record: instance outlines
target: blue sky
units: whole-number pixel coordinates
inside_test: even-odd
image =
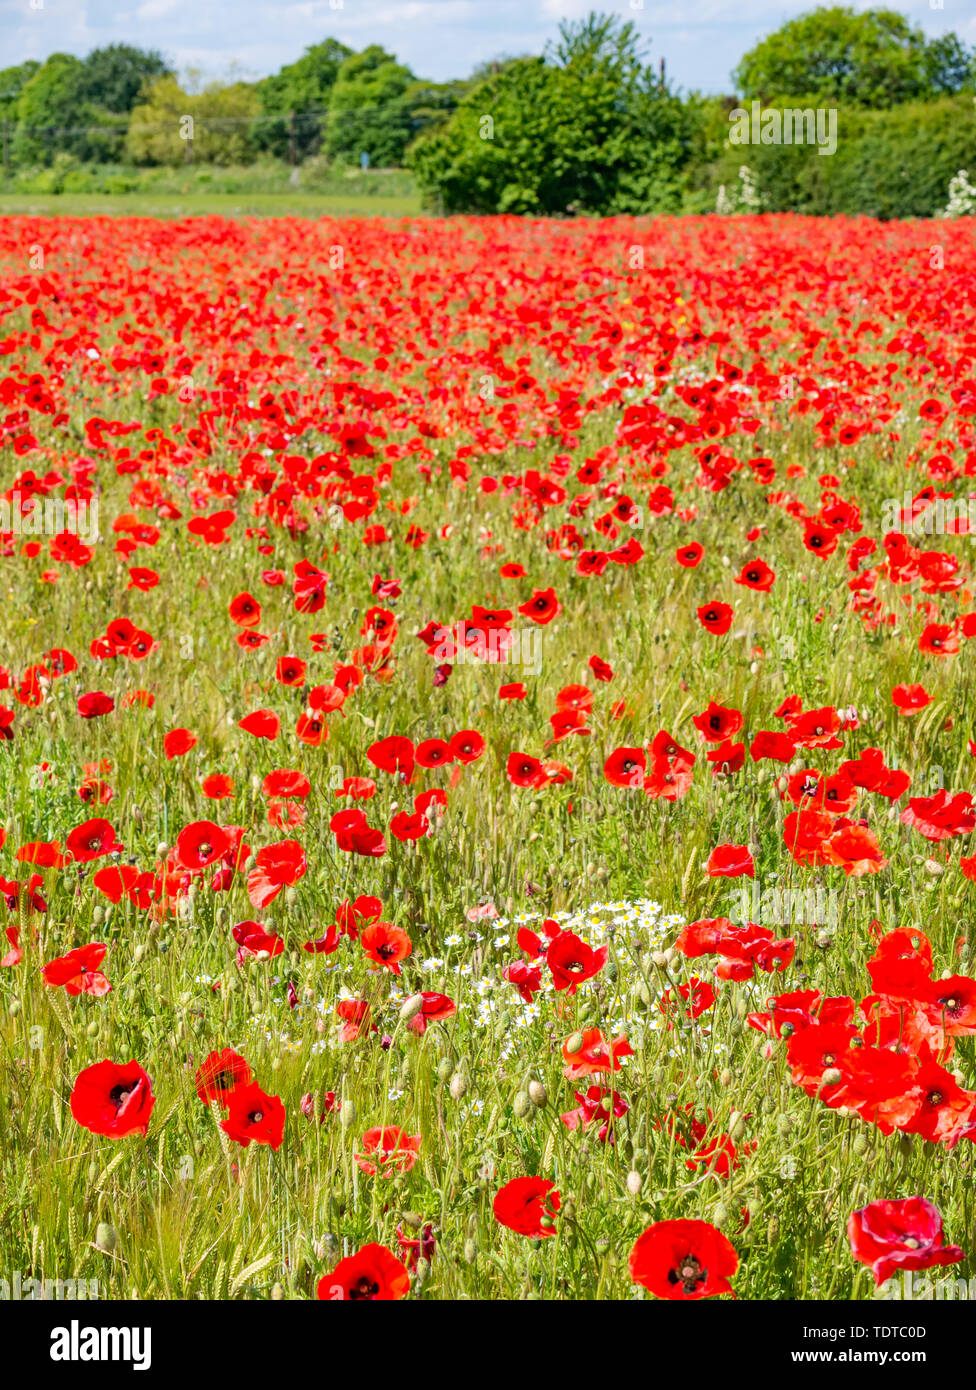
[[[0,0],[0,67],[63,50],[82,56],[94,47],[118,40],[160,49],[180,70],[195,66],[211,77],[226,77],[233,71],[249,79],[265,75],[297,57],[306,46],[331,35],[358,49],[379,41],[421,76],[439,80],[467,75],[476,63],[506,53],[540,52],[563,18],[574,18],[594,8],[631,18],[648,39],[654,62],[664,56],[670,75],[684,88],[711,92],[730,91],[729,71],[759,37],[793,16],[815,7],[814,0],[733,0],[577,0]],[[972,0],[942,0],[942,9],[932,8],[939,0],[887,0],[933,36],[953,29],[967,42],[976,44],[976,10]],[[856,8],[869,8],[868,0],[853,0]]]

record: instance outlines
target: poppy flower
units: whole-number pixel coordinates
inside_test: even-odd
[[[393,974],[401,975],[400,962],[412,953],[412,944],[407,933],[389,923],[377,922],[365,928],[360,937],[360,943],[365,954],[378,965],[388,968]]]
[[[248,628],[257,626],[260,622],[262,609],[260,603],[250,593],[242,592],[231,601],[228,611],[232,621],[241,627]]]
[[[972,832],[976,827],[976,814],[971,793],[963,792],[952,795],[941,789],[930,797],[912,798],[901,815],[901,822],[915,829],[929,841],[937,841]]]
[[[252,1071],[247,1061],[231,1048],[225,1048],[220,1051],[212,1051],[197,1070],[195,1074],[195,1084],[198,1096],[204,1103],[214,1100],[224,1103],[237,1086],[251,1083]]]
[[[743,728],[743,716],[740,711],[720,706],[713,700],[701,714],[692,717],[692,721],[704,741],[718,743],[730,739]],[[666,751],[655,747],[655,753]]]
[[[197,736],[184,728],[170,730],[165,736],[163,742],[164,752],[168,761],[189,752],[198,742]]]
[[[221,827],[210,821],[199,821],[186,826],[178,835],[175,850],[176,859],[179,866],[192,872],[198,872],[209,866],[226,854],[229,844],[227,836]]]
[[[477,761],[483,755],[485,748],[485,741],[481,734],[473,730],[463,730],[453,735],[448,744],[451,757],[464,764],[468,764]]]
[[[78,712],[83,718],[88,719],[104,716],[112,711],[115,707],[114,699],[103,692],[92,692],[79,697],[77,704]]]
[[[898,685],[892,689],[892,699],[902,716],[909,716],[918,712],[932,702],[933,698],[920,684]]]
[[[337,845],[340,850],[365,856],[377,857],[386,853],[386,842],[382,832],[369,826],[364,813],[357,808],[336,813],[330,820],[330,828],[336,836]]]
[[[543,590],[534,590],[531,599],[519,606],[518,610],[523,616],[540,625],[548,625],[562,611],[561,606],[556,597],[554,589],[550,588]]]
[[[738,585],[752,589],[758,592],[769,592],[775,580],[775,573],[764,561],[757,559],[746,563],[734,582]]]
[[[715,602],[698,607],[697,614],[699,621],[706,630],[716,635],[723,635],[731,628],[734,614],[731,606],[721,602]]]
[[[724,844],[717,847],[711,852],[706,868],[707,873],[711,876],[732,877],[746,876],[755,877],[755,867],[752,854],[747,845]]]
[[[95,859],[123,849],[122,845],[116,840],[115,831],[108,821],[101,819],[93,819],[83,823],[70,832],[64,846],[77,862],[89,862]]]
[[[876,1287],[882,1286],[897,1270],[918,1270],[955,1264],[966,1258],[965,1252],[958,1246],[944,1244],[942,1218],[936,1207],[927,1198],[916,1196],[903,1199],[884,1199],[873,1202],[853,1212],[849,1218],[847,1231],[853,1257],[873,1270]]]
[[[622,747],[614,750],[605,761],[603,770],[605,779],[612,785],[625,788],[642,787],[646,771],[646,757],[643,749]]]
[[[390,1177],[397,1173],[409,1172],[414,1166],[418,1158],[421,1141],[421,1135],[411,1135],[397,1126],[372,1128],[364,1133],[360,1150],[354,1154],[355,1161],[362,1171],[371,1176]]]
[[[125,1065],[105,1060],[84,1069],[76,1078],[70,1097],[71,1113],[78,1124],[94,1133],[118,1140],[134,1133],[146,1134],[155,1099],[150,1078],[134,1059]]]
[[[505,1227],[527,1237],[542,1238],[555,1235],[554,1217],[560,1209],[561,1199],[554,1182],[539,1177],[527,1176],[511,1180],[496,1193],[493,1203],[493,1212],[496,1220]]]
[[[541,761],[529,755],[512,752],[508,757],[506,768],[508,779],[513,785],[525,788],[537,788],[545,785],[546,778]]]
[[[570,931],[563,931],[551,941],[546,954],[546,962],[552,974],[554,987],[558,991],[568,990],[570,996],[574,995],[579,985],[597,975],[606,963],[609,950],[607,945],[595,950]]]
[[[280,731],[281,724],[280,717],[273,711],[269,709],[260,709],[247,715],[238,722],[238,727],[257,738],[264,738],[270,740],[276,739]]]
[[[635,1055],[626,1037],[620,1036],[608,1043],[599,1028],[583,1029],[579,1034],[567,1040],[562,1049],[562,1055],[565,1063],[564,1074],[569,1080],[577,1080],[585,1076],[607,1072],[616,1072],[621,1068],[621,1058]],[[575,1051],[570,1050],[569,1044],[579,1039]]]
[[[257,851],[256,866],[247,876],[248,895],[253,906],[261,910],[269,905],[279,894],[283,888],[294,885],[307,872],[307,861],[304,849],[296,840],[287,840]]]
[[[245,1148],[252,1142],[269,1145],[275,1151],[282,1145],[286,1115],[284,1106],[279,1097],[267,1095],[255,1082],[238,1083],[224,1098],[228,1111],[226,1118],[221,1121],[221,1129],[232,1139]]]
[[[66,993],[71,996],[83,994],[100,997],[110,992],[111,986],[103,973],[97,968],[106,954],[107,946],[101,943],[91,943],[83,947],[77,948],[45,965],[41,971],[47,985],[54,987],[64,987]]]
[[[410,1281],[406,1268],[389,1249],[377,1243],[369,1243],[356,1253],[341,1260],[331,1272],[320,1279],[316,1288],[316,1299],[334,1301],[392,1301],[404,1298],[409,1293]]]
[[[730,1279],[738,1269],[738,1256],[727,1237],[713,1225],[702,1220],[678,1219],[656,1222],[645,1230],[633,1246],[629,1260],[631,1278],[659,1298],[674,1300],[694,1300],[732,1292]]]

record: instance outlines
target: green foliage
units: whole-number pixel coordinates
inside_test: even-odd
[[[765,211],[792,210],[813,215],[863,214],[884,219],[931,216],[946,205],[950,180],[961,168],[976,169],[976,114],[969,96],[956,96],[932,102],[906,104],[887,111],[867,111],[843,106],[837,114],[837,153],[821,157],[815,146],[759,145],[728,147],[710,169],[707,181],[712,188],[735,183],[740,165],[747,164],[757,177]],[[812,97],[789,102],[794,106],[812,105]]]
[[[84,71],[81,77],[81,90],[83,98],[111,113],[127,115],[137,103],[145,87],[160,77],[172,74],[161,55],[153,50],[146,51],[126,44],[114,44],[92,51],[84,61]]]
[[[171,75],[154,82],[142,104],[134,109],[126,144],[127,155],[137,163],[175,165],[185,161],[200,159],[220,166],[244,162],[254,156],[250,123],[259,108],[254,88],[244,83],[211,83],[195,94],[187,93]]]
[[[362,152],[368,153],[372,165],[384,167],[402,164],[404,152],[413,134],[407,93],[416,81],[411,71],[378,45],[371,45],[360,53],[351,54],[341,65],[330,95],[325,150],[332,157],[357,162]]]
[[[327,109],[331,92],[343,62],[352,55],[352,50],[337,40],[329,38],[306,49],[301,58],[257,84],[263,117],[274,116],[275,120],[263,120],[256,124],[254,134],[255,147],[281,158],[289,157],[293,140],[296,159],[301,160],[318,152],[324,113]]]
[[[822,7],[789,22],[763,40],[744,56],[733,75],[738,90],[747,98],[768,102],[787,94],[793,99],[802,93],[823,104],[840,102],[871,108],[888,108],[901,103],[957,91],[973,84],[975,73],[972,53],[953,34],[929,44],[921,30],[895,11],[880,9],[858,12],[848,7]]]
[[[677,205],[680,200],[680,171],[692,148],[698,123],[693,106],[684,107],[643,64],[634,27],[611,17],[593,15],[579,23],[562,25],[559,42],[545,57],[514,59],[473,86],[445,127],[419,140],[407,156],[429,203],[447,212],[624,213]]]

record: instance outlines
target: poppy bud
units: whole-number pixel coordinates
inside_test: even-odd
[[[285,889],[284,897],[285,905],[290,908],[296,907],[298,901],[298,895],[297,890],[293,887],[289,887]]]
[[[399,1012],[399,1017],[400,1021],[405,1023],[410,1021],[422,1011],[424,1002],[423,993],[417,993],[408,997],[401,1006]]]
[[[520,1118],[525,1118],[533,1108],[529,1095],[525,1091],[521,1091],[516,1094],[513,1104],[513,1109],[516,1116]]]
[[[778,1133],[783,1137],[789,1137],[794,1128],[794,1122],[791,1116],[784,1114],[779,1117],[777,1124]],[[858,1137],[863,1138],[863,1136]]]
[[[639,1195],[642,1189],[643,1181],[641,1174],[635,1170],[631,1170],[628,1174],[626,1180],[626,1185],[629,1193],[635,1197]]]
[[[660,951],[655,951],[652,955],[652,961],[655,967],[661,970],[666,969],[668,961],[666,954]]]
[[[729,1135],[733,1142],[737,1144],[741,1141],[745,1134],[746,1129],[745,1118],[739,1112],[733,1112],[729,1128]]]
[[[469,1238],[464,1245],[463,1250],[465,1261],[469,1264],[473,1264],[477,1258],[478,1252],[478,1245],[475,1239]]]
[[[724,1068],[720,1074],[719,1079],[721,1085],[725,1090],[731,1086],[733,1080],[731,1071],[727,1068]]]
[[[778,1217],[772,1216],[767,1227],[767,1238],[770,1244],[775,1243],[779,1236],[780,1230],[780,1222]]]
[[[438,1079],[442,1082],[446,1082],[451,1076],[453,1072],[453,1062],[448,1058],[442,1058],[437,1067],[436,1072]]]
[[[566,1049],[569,1054],[577,1054],[583,1047],[585,1042],[582,1032],[575,1032],[569,1039],[566,1045]]]
[[[275,1283],[272,1287],[270,1296],[273,1301],[280,1301],[284,1299],[284,1290],[281,1283]]]
[[[352,1100],[343,1100],[340,1111],[340,1121],[343,1128],[349,1128],[355,1123],[357,1116],[356,1106]]]
[[[467,1084],[462,1072],[456,1072],[451,1079],[449,1087],[449,1093],[452,1099],[459,1100],[464,1096],[467,1090]]]
[[[115,1250],[117,1243],[117,1233],[110,1224],[104,1222],[97,1225],[94,1242],[97,1249],[107,1254],[111,1254]]]
[[[863,1134],[858,1134],[855,1138],[852,1145],[853,1152],[859,1157],[865,1155],[868,1151],[869,1147],[867,1139]]]
[[[842,1076],[840,1070],[835,1067],[830,1067],[824,1071],[822,1080],[825,1086],[834,1086],[840,1083]]]
[[[527,1086],[528,1095],[533,1105],[539,1108],[544,1108],[548,1102],[548,1097],[546,1089],[543,1083],[537,1080],[531,1080]]]
[[[401,1215],[402,1222],[414,1229],[420,1229],[423,1223],[423,1217],[416,1213],[411,1211],[404,1211]]]

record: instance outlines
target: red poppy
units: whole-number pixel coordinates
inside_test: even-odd
[[[195,1074],[195,1083],[198,1096],[205,1103],[213,1099],[225,1104],[228,1097],[238,1086],[250,1083],[252,1079],[252,1071],[247,1061],[231,1048],[225,1048],[220,1051],[212,1051],[197,1070]]]
[[[118,1140],[136,1132],[145,1136],[155,1100],[150,1079],[135,1060],[122,1065],[105,1059],[85,1069],[78,1075],[70,1096],[70,1109],[77,1123],[94,1133]]]
[[[400,975],[401,971],[399,963],[412,953],[412,944],[407,933],[389,923],[378,922],[365,928],[360,936],[360,943],[366,955],[378,965],[388,968],[396,975]]]
[[[679,1219],[655,1222],[636,1241],[630,1255],[629,1266],[632,1280],[642,1285],[659,1298],[678,1300],[694,1300],[732,1292],[730,1279],[738,1269],[738,1255],[726,1236],[713,1225],[702,1220]]]
[[[847,1227],[853,1257],[872,1269],[878,1288],[898,1270],[918,1270],[958,1263],[967,1258],[961,1247],[943,1244],[942,1218],[936,1207],[926,1198],[916,1196],[903,1199],[884,1199],[873,1202],[851,1214]]]
[[[697,609],[697,615],[702,626],[715,635],[722,635],[730,630],[733,620],[734,614],[731,606],[721,602],[713,602],[702,606]]]
[[[421,1135],[411,1135],[397,1126],[371,1128],[363,1135],[361,1151],[354,1153],[356,1164],[370,1176],[390,1177],[395,1174],[410,1172],[417,1160],[421,1143]]]
[[[53,987],[63,987],[69,996],[84,994],[100,997],[110,992],[111,986],[105,976],[98,968],[107,951],[106,945],[99,943],[91,943],[83,947],[77,948],[45,965],[42,970],[46,984]]]
[[[284,1106],[279,1097],[267,1095],[254,1081],[236,1085],[224,1098],[228,1111],[226,1118],[221,1121],[221,1129],[233,1140],[246,1148],[253,1142],[267,1145],[276,1151],[282,1144],[286,1114]]]
[[[341,1260],[330,1274],[323,1276],[316,1285],[317,1300],[346,1301],[390,1301],[402,1299],[408,1294],[410,1285],[409,1275],[403,1264],[386,1247],[376,1243],[370,1243],[356,1253]]]
[[[554,1182],[539,1177],[527,1176],[511,1180],[496,1193],[493,1203],[493,1212],[496,1220],[502,1225],[524,1236],[542,1238],[555,1235],[554,1217],[560,1209],[561,1199]]]

